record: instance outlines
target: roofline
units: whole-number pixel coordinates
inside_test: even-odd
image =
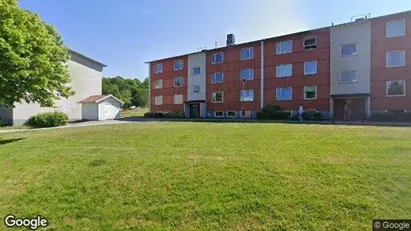
[[[301,34],[315,31],[320,30],[329,29],[340,26],[344,25],[348,25],[352,24],[361,23],[361,20],[360,22],[352,21],[354,22],[349,22],[323,27],[313,29],[309,30],[301,31],[288,34],[271,37],[269,37],[262,39],[251,41],[249,41],[229,46],[230,47],[234,47],[247,44],[249,43],[253,43],[260,42],[268,40],[281,38],[284,37],[296,35],[301,33]],[[177,58],[183,56],[190,55],[198,53],[207,52],[220,49],[227,48],[227,46],[223,46],[221,47],[214,48],[210,49],[207,49],[200,51],[183,54],[160,59],[156,60],[153,60],[145,62],[145,64],[149,64],[153,62],[156,62],[169,59]],[[383,15],[376,17],[371,17],[366,20],[373,20],[378,19],[384,17],[401,14],[411,13],[411,10],[406,10],[408,11],[404,11],[391,14]]]
[[[98,64],[102,66],[102,67],[106,67],[107,65],[100,62],[84,55],[69,48],[67,48],[69,52],[73,53],[82,57],[88,60]]]
[[[94,102],[97,103],[98,103],[105,100],[106,99],[111,97],[115,99],[121,103],[123,106],[124,102],[123,102],[114,96],[110,94],[111,95],[108,95]]]

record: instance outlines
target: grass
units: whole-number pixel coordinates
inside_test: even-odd
[[[136,109],[132,109],[123,111],[120,112],[120,116],[121,118],[134,117],[143,117],[145,113],[149,111],[149,109],[147,108],[140,108]]]
[[[30,129],[30,127],[25,125],[21,125],[17,126],[0,126],[0,130],[9,130],[24,129]]]
[[[61,230],[122,230],[126,229],[149,230],[361,230],[371,230],[371,220],[377,218],[409,218],[411,207],[411,130],[407,128],[251,123],[214,123],[165,122],[161,123],[141,123],[25,132],[21,133],[0,134],[0,217],[11,214],[21,217],[30,217],[39,214],[49,219],[50,228]]]

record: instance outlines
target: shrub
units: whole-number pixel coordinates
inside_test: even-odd
[[[164,114],[164,118],[182,118],[184,117],[184,113],[182,112],[168,112]]]
[[[154,112],[146,112],[143,117],[146,118],[154,118]]]
[[[304,112],[303,117],[304,120],[322,120],[323,118],[322,119],[322,114],[320,112],[314,111],[306,111],[308,112]]]
[[[410,122],[411,120],[411,113],[405,113],[405,112],[401,110],[402,111],[391,111],[380,113],[378,113],[372,114],[370,118],[369,119],[373,121],[387,121],[406,122]]]
[[[62,112],[49,112],[45,113],[41,113],[30,117],[26,123],[26,125],[33,127],[53,127],[65,125],[68,123],[69,119],[68,115]]]
[[[283,112],[279,106],[273,105],[267,105],[262,108],[261,112],[257,112],[256,115],[257,119],[263,119],[280,120],[284,120],[289,119],[290,115],[291,114],[287,112]]]

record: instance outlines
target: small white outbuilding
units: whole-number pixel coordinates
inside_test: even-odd
[[[84,99],[78,102],[82,104],[82,120],[105,120],[120,119],[120,111],[122,104],[124,103],[117,98],[111,95],[94,95]]]

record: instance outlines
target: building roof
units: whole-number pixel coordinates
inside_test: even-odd
[[[73,50],[69,48],[68,47],[69,53],[72,53],[82,57],[83,58],[84,58],[90,61],[102,66],[102,67],[106,67],[107,65],[93,59],[84,55]]]
[[[352,24],[356,24],[364,22],[362,21],[352,21],[352,22],[337,24],[336,25],[332,24],[331,26],[322,27],[314,29],[296,32],[294,33],[270,37],[258,40],[250,41],[232,45],[232,46],[229,47],[233,47],[247,44],[252,43],[261,42],[266,40],[277,39],[284,37],[290,36],[294,36],[300,34],[304,34],[320,30],[329,29],[341,26],[346,26]],[[223,47],[218,47],[210,49],[205,49],[201,51],[199,51],[183,54],[155,60],[153,60],[145,62],[147,64],[154,62],[165,60],[169,59],[176,58],[183,56],[190,55],[207,51],[212,51],[228,47],[226,46],[221,46]],[[411,13],[411,11],[402,11],[404,12],[393,13],[395,14],[384,15],[373,18],[370,17],[366,19],[368,20],[366,21],[380,18],[392,15],[404,14],[405,13]]]
[[[122,104],[123,104],[123,102],[117,98],[112,95],[92,95],[78,102],[79,103],[99,103],[110,97],[114,99]]]

